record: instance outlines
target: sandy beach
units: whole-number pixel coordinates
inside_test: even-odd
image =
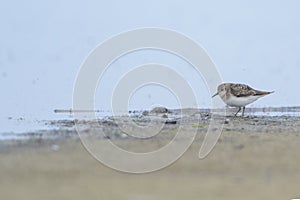
[[[132,150],[149,150],[163,145],[173,134],[179,125],[184,127],[185,131],[198,129],[196,138],[191,146],[180,159],[170,166],[155,172],[137,175],[119,172],[107,167],[92,157],[82,144],[76,132],[72,121],[58,121],[50,122],[58,125],[60,129],[30,133],[30,139],[22,140],[4,140],[0,142],[0,199],[8,199],[12,200],[23,199],[33,200],[73,199],[121,199],[140,200],[163,199],[244,199],[248,200],[259,199],[285,199],[300,198],[300,148],[300,122],[299,117],[290,117],[282,116],[278,117],[262,116],[239,118],[228,117],[221,136],[212,152],[205,159],[199,160],[198,154],[209,124],[209,115],[201,115],[200,125],[195,125],[194,114],[182,120],[178,120],[177,124],[164,127],[166,134],[162,134],[150,140],[143,140],[139,142],[130,138],[118,137],[117,127],[108,120],[98,123],[114,136],[107,138],[95,138],[95,142],[101,145],[105,140],[110,139],[120,146]],[[86,132],[93,133],[93,122],[83,122],[91,127]],[[53,135],[57,137],[47,137]]]

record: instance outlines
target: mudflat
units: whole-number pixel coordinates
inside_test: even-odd
[[[99,145],[109,139],[121,147],[134,151],[147,151],[163,146],[176,132],[178,126],[183,126],[184,131],[188,132],[197,129],[197,134],[193,143],[180,159],[171,165],[155,172],[137,175],[119,172],[104,165],[95,159],[83,146],[76,132],[72,121],[61,121],[51,122],[59,124],[59,129],[29,133],[32,137],[20,140],[4,140],[0,142],[0,199],[46,200],[63,199],[128,199],[132,200],[169,199],[250,199],[271,199],[276,200],[300,198],[300,117],[272,117],[266,116],[239,118],[226,118],[222,133],[216,145],[209,155],[203,159],[198,159],[198,153],[205,136],[210,121],[209,116],[200,115],[200,124],[196,124],[195,116],[189,116],[181,120],[177,119],[177,124],[167,124],[161,134],[149,140],[145,139],[138,141],[129,137],[124,137],[118,129],[113,120],[108,120],[98,123],[110,136],[105,138],[95,137],[94,141]],[[96,131],[92,128],[94,122],[80,122],[86,125],[85,131],[91,136]],[[55,134],[56,137],[47,137]]]

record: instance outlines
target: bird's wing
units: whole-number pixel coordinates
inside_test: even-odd
[[[233,84],[230,86],[231,92],[232,94],[237,97],[245,97],[253,95],[256,95],[256,91],[249,86],[244,84]]]

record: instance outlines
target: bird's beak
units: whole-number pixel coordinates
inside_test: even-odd
[[[218,95],[218,93],[217,93],[213,95],[212,98]]]

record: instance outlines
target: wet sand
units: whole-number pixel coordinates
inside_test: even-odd
[[[196,125],[192,115],[174,125],[167,125],[165,135],[138,143],[130,138],[118,137],[119,133],[112,120],[107,120],[100,123],[113,136],[109,138],[120,146],[125,147],[131,150],[149,149],[164,145],[164,141],[170,139],[178,126],[182,125],[188,131],[199,128],[196,138],[189,150],[180,159],[170,166],[152,173],[137,175],[118,172],[105,166],[92,157],[83,146],[76,133],[73,129],[74,124],[70,121],[58,121],[52,123],[60,125],[60,130],[51,130],[32,133],[31,139],[23,140],[6,140],[0,142],[0,199],[28,199],[32,200],[39,199],[124,199],[136,200],[165,199],[252,199],[285,199],[300,198],[300,121],[298,117],[268,117],[228,118],[217,144],[211,153],[205,159],[199,160],[198,155],[209,121],[209,116],[201,115],[200,125]],[[108,138],[95,138],[95,141],[100,144]],[[93,127],[93,122],[83,122]],[[88,133],[94,132],[92,128],[87,130]],[[46,137],[50,135],[55,135],[58,137]]]

